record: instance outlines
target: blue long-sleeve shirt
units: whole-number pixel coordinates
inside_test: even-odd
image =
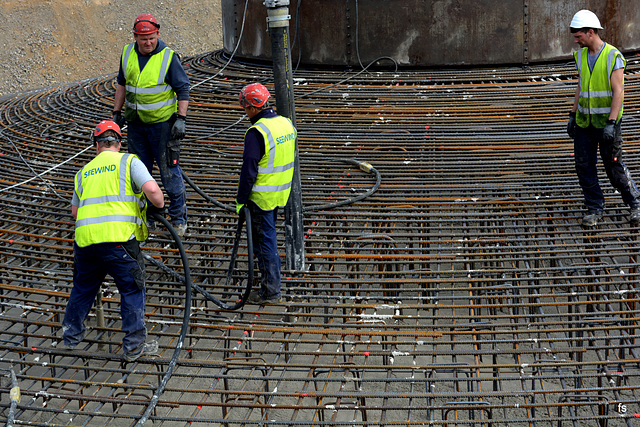
[[[252,189],[258,174],[258,163],[265,154],[265,145],[263,136],[257,129],[249,129],[245,136],[244,143],[243,164],[241,169],[236,199],[238,203],[245,204],[248,200]],[[267,108],[250,119],[252,125],[262,118],[272,118],[278,116],[272,108]]]
[[[166,81],[172,88],[176,94],[178,101],[189,100],[190,81],[180,61],[179,55],[176,52],[173,56],[167,72]],[[142,71],[144,67],[148,62],[150,57],[164,50],[168,46],[161,40],[159,40],[155,50],[148,55],[143,55],[139,52],[137,43],[134,43],[134,48],[137,54],[140,70]],[[122,64],[122,59],[121,57],[117,81],[118,85],[126,86],[126,79]]]

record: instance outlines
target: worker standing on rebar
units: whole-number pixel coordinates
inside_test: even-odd
[[[582,225],[588,227],[595,226],[602,218],[604,210],[604,196],[599,183],[596,164],[599,146],[601,159],[610,182],[620,193],[624,202],[630,209],[630,223],[637,226],[640,221],[640,194],[626,166],[622,160],[622,143],[621,126],[623,111],[625,57],[616,48],[601,39],[597,31],[603,29],[597,16],[589,10],[581,10],[574,15],[570,26],[575,42],[582,48],[573,54],[579,75],[579,81],[567,129],[568,134],[574,139],[574,153],[576,170],[587,210],[582,219]]]
[[[139,245],[149,234],[145,223],[146,209],[161,213],[164,208],[163,193],[142,162],[133,154],[120,153],[122,137],[119,126],[111,120],[100,122],[93,132],[92,140],[97,152],[96,157],[75,174],[72,204],[72,216],[76,219],[74,245],[74,265],[73,284],[62,325],[64,345],[68,348],[74,348],[84,339],[85,329],[84,322],[107,274],[113,278],[120,294],[124,357],[128,361],[134,361],[143,354],[154,354],[158,349],[156,340],[145,344],[147,333],[144,319],[146,305],[145,268]],[[146,207],[145,196],[153,206]]]
[[[126,121],[128,125],[127,137],[128,151],[138,156],[151,173],[154,159],[158,167],[163,185],[170,201],[168,213],[178,235],[182,237],[187,229],[187,220],[186,191],[179,160],[180,142],[185,136],[186,131],[185,126],[188,107],[190,82],[177,54],[158,38],[160,26],[152,14],[142,13],[134,20],[133,33],[135,42],[124,47],[120,62],[114,105],[113,120],[121,126]],[[148,227],[153,230],[155,224],[151,220]],[[124,117],[121,111],[124,105]]]
[[[244,86],[239,96],[239,103],[244,109],[252,124],[245,134],[244,141],[243,163],[241,169],[236,200],[236,210],[239,215],[245,203],[251,214],[251,221],[254,253],[257,259],[260,272],[260,289],[250,292],[247,303],[264,305],[278,302],[281,297],[281,261],[277,248],[276,221],[278,208],[285,206],[290,194],[294,169],[296,130],[289,118],[278,115],[269,105],[270,94],[266,87],[258,82]]]

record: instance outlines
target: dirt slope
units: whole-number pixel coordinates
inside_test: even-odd
[[[183,57],[219,49],[222,45],[221,11],[220,0],[0,0],[0,47],[2,54],[0,61],[0,96],[98,76],[115,72],[122,47],[133,39],[131,31],[134,18],[141,12],[153,13],[161,25],[160,38]]]

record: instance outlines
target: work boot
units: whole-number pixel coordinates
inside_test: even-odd
[[[178,236],[182,238],[186,232],[187,228],[187,224],[185,223],[183,224],[173,224],[174,227]]]
[[[157,340],[154,340],[147,343],[144,343],[137,348],[133,351],[125,354],[124,359],[128,362],[132,362],[136,360],[140,357],[144,355],[154,355],[158,353],[159,348]]]
[[[640,224],[640,207],[633,207],[635,208],[631,208],[629,221],[632,226],[636,226]]]
[[[583,217],[581,223],[583,226],[588,227],[592,227],[596,225],[602,218],[602,212],[598,211],[588,211]]]
[[[249,296],[246,302],[250,304],[263,305],[267,305],[279,303],[280,299],[279,297],[268,299],[263,298],[260,294],[259,291],[252,291]]]

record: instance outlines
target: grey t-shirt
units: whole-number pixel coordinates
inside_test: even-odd
[[[602,47],[601,47],[600,51],[593,55],[592,55],[588,53],[588,63],[590,71],[593,71],[596,62],[606,43],[603,43]],[[624,68],[624,62],[621,56],[616,57],[616,62],[613,68],[614,71],[621,68]]]

